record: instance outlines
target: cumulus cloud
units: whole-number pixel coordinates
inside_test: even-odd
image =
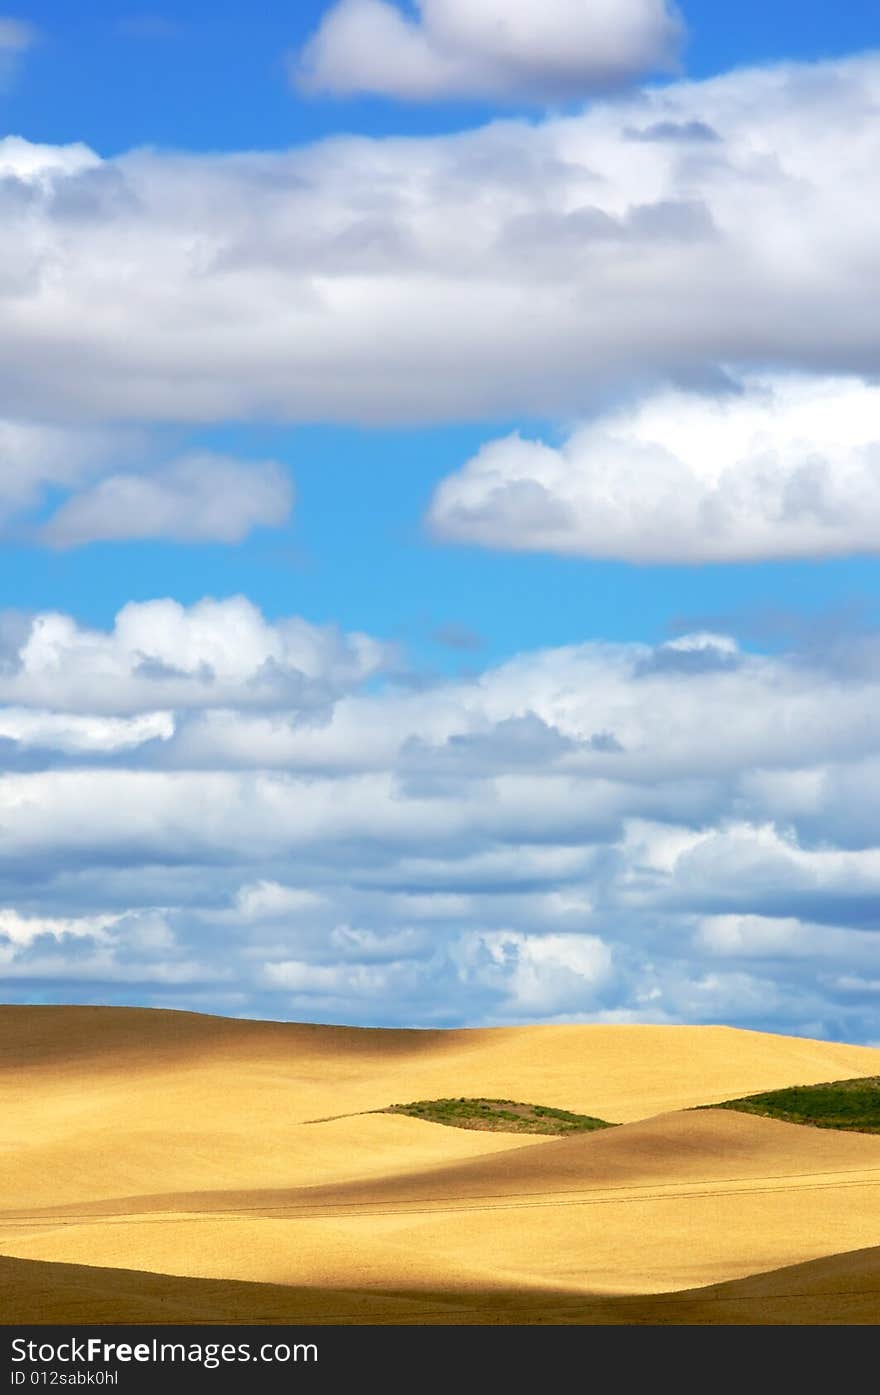
[[[389,656],[380,644],[290,619],[270,623],[241,598],[185,608],[167,600],[126,607],[110,631],[90,631],[60,613],[9,624],[0,678],[0,954],[12,993],[144,1002],[320,1020],[431,1025],[543,1020],[713,1021],[855,1039],[873,1038],[880,895],[880,762],[876,718],[880,697],[880,642],[868,632],[849,637],[845,653],[749,653],[724,634],[702,631],[658,645],[593,643],[528,653],[477,674],[421,688],[364,683]]]
[[[103,162],[97,154],[82,142],[72,142],[65,145],[51,145],[32,142],[17,136],[5,136],[0,144],[0,175],[4,180],[21,181],[23,188],[20,192],[26,192],[28,186],[49,193],[54,182],[60,178],[100,169]]]
[[[582,96],[620,85],[642,74],[673,66],[682,34],[681,18],[668,0],[540,0],[416,0],[416,16],[412,19],[397,5],[381,0],[337,0],[301,53],[291,58],[291,77],[305,91],[378,93],[413,100],[466,96],[517,101],[549,101]]]
[[[492,547],[649,562],[749,561],[788,557],[820,557],[880,551],[880,388],[855,378],[752,377],[716,396],[667,390],[582,424],[559,447],[513,435],[489,443],[436,490],[428,517],[436,536]]]
[[[55,546],[67,547],[99,540],[162,538],[191,542],[240,542],[256,527],[283,524],[292,506],[292,487],[284,469],[275,463],[245,463],[209,452],[189,454],[148,474],[110,474],[88,489],[76,494],[60,507],[40,533],[43,540]]]
[[[677,82],[542,122],[497,121],[471,132],[427,138],[342,138],[292,150],[221,155],[132,151],[106,161],[80,146],[46,147],[0,141],[0,293],[5,297],[0,366],[0,414],[13,421],[41,418],[196,422],[260,417],[371,422],[583,416],[626,384],[711,382],[726,364],[748,374],[773,363],[820,375],[876,374],[880,366],[877,318],[864,288],[880,277],[880,196],[873,121],[880,94],[880,59],[874,57],[741,71],[699,82]]]
[[[504,995],[506,1007],[517,1015],[524,1013],[540,1016],[552,1016],[565,1011],[583,1011],[592,1004],[595,989],[610,977],[612,970],[612,955],[608,946],[596,935],[551,934],[531,935],[509,931],[467,932],[460,940],[457,951],[461,959],[465,981],[477,981]]]
[[[392,651],[365,634],[342,634],[334,626],[315,626],[296,616],[269,623],[254,604],[240,596],[222,600],[206,599],[188,608],[171,599],[128,604],[117,614],[112,631],[90,630],[61,612],[41,612],[27,622],[0,674],[0,701],[15,707],[35,707],[104,718],[116,714],[152,714],[140,723],[103,722],[93,739],[131,744],[123,734],[139,731],[141,741],[168,734],[168,709],[283,708],[290,715],[321,709],[341,692],[357,684],[391,660]],[[48,741],[53,729],[46,715],[26,721],[14,713],[6,716],[6,729]],[[86,743],[87,725],[72,726],[67,719],[54,730],[76,734]]]

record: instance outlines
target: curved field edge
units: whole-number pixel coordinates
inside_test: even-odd
[[[786,1122],[828,1129],[880,1134],[880,1075],[828,1082],[821,1084],[789,1087],[699,1107],[726,1109],[777,1119]]]
[[[530,1104],[504,1099],[458,1097],[416,1101],[404,1104],[394,1104],[379,1112],[405,1115],[426,1121],[464,1129],[556,1136],[582,1132],[589,1132],[616,1126],[602,1119],[548,1106]]]

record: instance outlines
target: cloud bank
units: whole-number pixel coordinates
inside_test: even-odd
[[[9,995],[176,1005],[295,1018],[419,1025],[566,1019],[605,1021],[719,1021],[855,1040],[876,1038],[880,785],[880,642],[874,634],[842,635],[819,654],[748,654],[726,635],[697,632],[658,646],[593,643],[528,653],[473,677],[412,689],[393,678],[400,657],[373,638],[320,629],[294,617],[272,622],[235,597],[185,608],[166,599],[125,607],[111,631],[87,630],[62,613],[5,619],[0,629],[0,957]]]
[[[498,100],[543,102],[578,97],[620,85],[645,73],[671,67],[683,32],[677,12],[666,0],[517,0],[416,0],[417,17],[411,18],[397,5],[381,0],[338,0],[302,52],[291,59],[291,77],[301,89],[337,94],[366,92],[413,100],[466,96]]]
[[[746,70],[700,82],[680,82],[539,122],[494,122],[469,133],[415,139],[342,137],[290,151],[210,155],[137,150],[106,161],[80,145],[52,147],[0,141],[0,283],[5,328],[0,351],[0,415],[10,420],[180,422],[265,419],[380,423],[480,419],[570,418],[594,411],[622,387],[712,384],[726,365],[746,374],[779,365],[806,373],[875,375],[880,369],[877,317],[865,287],[880,279],[880,175],[873,127],[880,94],[880,58],[869,56],[833,62]]]
[[[774,558],[827,557],[880,551],[880,387],[857,380],[792,377],[755,378],[729,386],[721,396],[667,390],[582,424],[558,448],[515,434],[489,443],[436,490],[428,516],[429,527],[441,538],[512,550],[533,550],[637,562],[747,562]]]

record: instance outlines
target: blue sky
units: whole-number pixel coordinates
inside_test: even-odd
[[[421,1025],[537,1020],[715,1021],[855,1040],[879,1040],[874,799],[880,344],[869,293],[877,269],[879,26],[869,4],[626,4],[355,0],[291,7],[188,3],[167,11],[98,3],[85,17],[49,0],[0,14],[2,277],[7,309],[0,381],[0,820],[9,837],[0,866],[0,966],[12,1001],[128,1001],[304,1019]]]
[[[285,78],[284,55],[306,42],[328,7],[319,0],[303,0],[295,5],[243,5],[237,0],[185,0],[166,11],[100,0],[76,13],[60,0],[36,0],[16,13],[40,29],[41,43],[28,59],[28,73],[7,98],[9,128],[39,141],[84,140],[107,155],[141,144],[208,150],[276,148],[348,130],[373,134],[444,131],[468,128],[494,114],[491,102],[475,102],[405,107],[379,98],[293,101]],[[776,0],[769,6],[750,0],[724,9],[710,0],[693,0],[683,9],[688,28],[684,61],[687,73],[698,78],[756,62],[835,57],[871,47],[878,42],[876,12],[869,0],[801,0]]]

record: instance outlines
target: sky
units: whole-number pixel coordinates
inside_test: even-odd
[[[196,0],[150,11],[106,0],[75,16],[61,0],[38,0],[0,13],[0,989],[6,1002],[132,1004],[317,1022],[426,1027],[563,1021],[710,1023],[880,1045],[880,334],[873,291],[880,277],[880,28],[874,3],[627,0],[315,0],[290,7]]]

